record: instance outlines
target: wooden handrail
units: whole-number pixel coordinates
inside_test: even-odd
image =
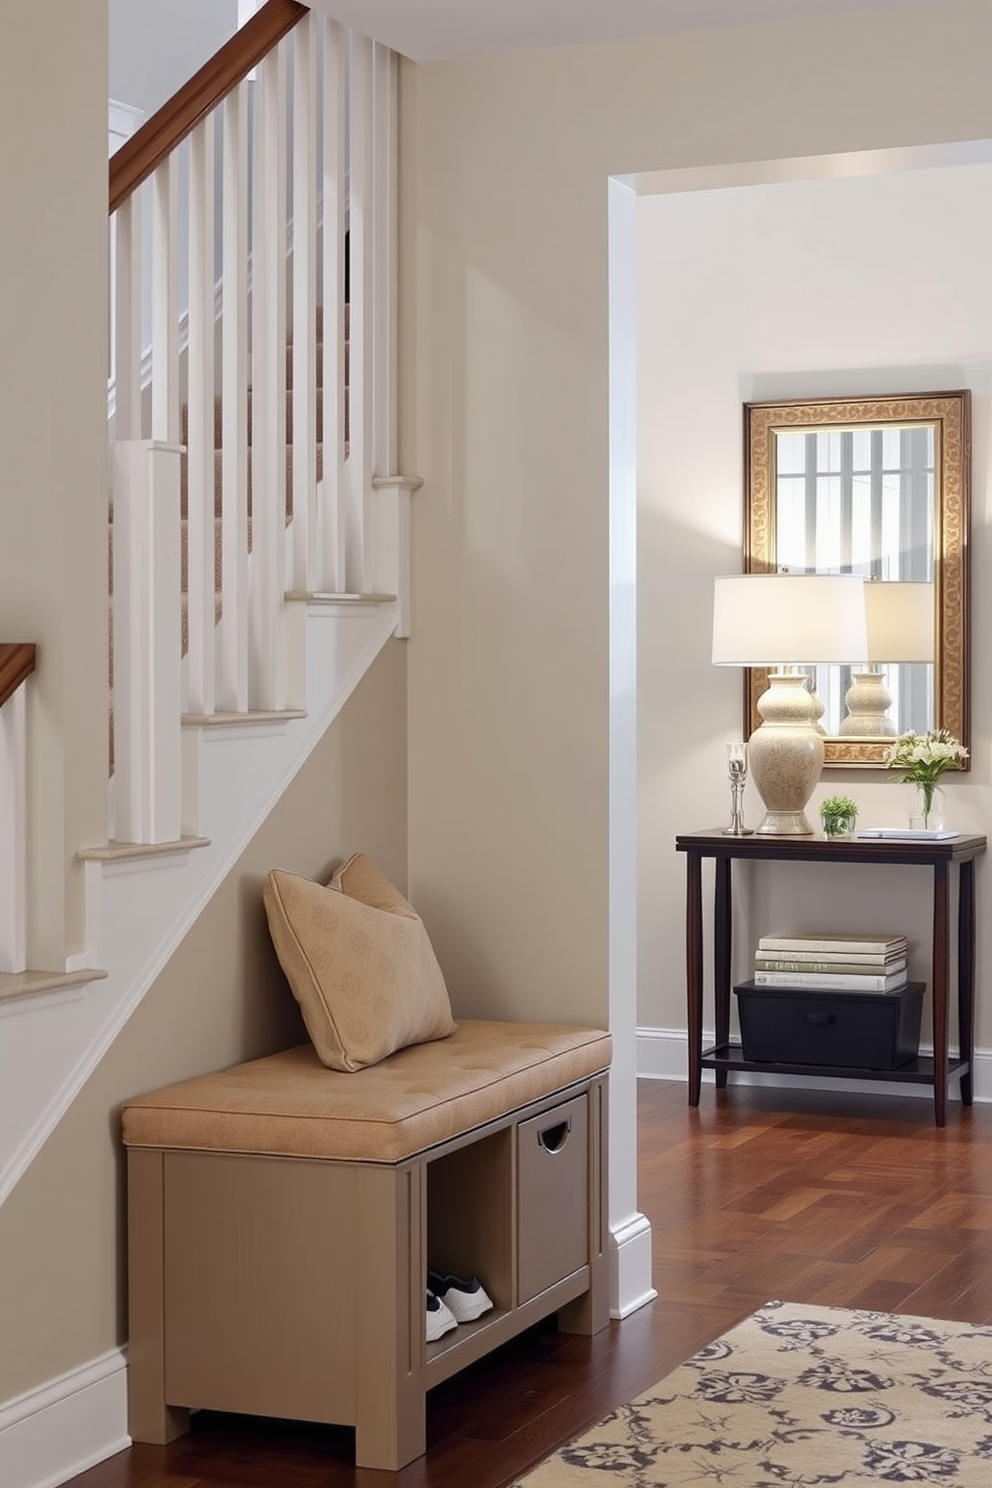
[[[143,183],[193,129],[230,92],[306,14],[310,7],[295,0],[269,0],[173,97],[150,117],[112,156],[109,163],[109,210],[111,214]]]
[[[34,643],[0,643],[0,708],[4,705],[22,683],[36,669],[36,647]]]

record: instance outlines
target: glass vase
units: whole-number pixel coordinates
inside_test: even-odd
[[[910,807],[909,822],[911,829],[942,830],[944,826],[944,817],[945,799],[943,790],[936,784],[929,788],[917,782],[913,787],[913,796]]]

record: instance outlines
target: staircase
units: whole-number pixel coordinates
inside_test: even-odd
[[[112,614],[112,761],[105,842],[79,845],[85,873],[86,946],[57,967],[34,968],[25,933],[0,971],[0,998],[18,1003],[0,1045],[0,1203],[6,1196],[389,637],[408,635],[408,503],[420,480],[395,473],[395,56],[292,0],[270,0],[227,47],[112,158],[110,199],[115,278],[110,422],[112,479],[108,597]],[[32,765],[24,748],[9,775],[14,803]],[[21,713],[31,707],[30,677],[16,691]],[[143,286],[151,287],[151,325],[142,325]],[[350,303],[344,297],[346,230],[350,244]],[[25,919],[15,892],[0,911]]]

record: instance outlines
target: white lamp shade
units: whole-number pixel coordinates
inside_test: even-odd
[[[933,583],[871,581],[864,584],[869,647],[866,659],[873,663],[933,662],[935,653],[934,587]]]
[[[819,575],[739,574],[715,578],[712,664],[762,667],[864,662],[868,654],[868,642],[864,579],[857,575]]]

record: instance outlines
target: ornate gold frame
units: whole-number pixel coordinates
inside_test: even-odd
[[[970,645],[969,556],[971,446],[969,390],[857,399],[839,398],[744,404],[744,572],[775,572],[773,512],[775,481],[773,433],[777,430],[916,422],[936,425],[936,464],[934,530],[937,627],[935,670],[935,725],[945,728],[970,749]],[[891,741],[825,738],[825,765],[882,768]],[[744,728],[746,738],[761,722],[755,703],[768,683],[765,669],[745,670]]]

